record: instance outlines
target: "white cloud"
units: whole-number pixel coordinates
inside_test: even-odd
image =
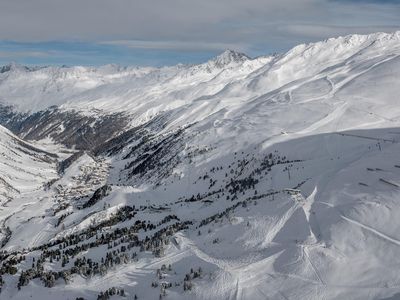
[[[279,30],[283,31],[294,36],[302,35],[301,36],[313,39],[322,39],[328,37],[341,36],[351,34],[367,34],[373,32],[393,32],[400,29],[399,27],[391,26],[333,26],[317,24],[310,25],[308,24],[292,24],[280,27]]]
[[[216,50],[226,48],[243,49],[260,47],[287,48],[299,42],[356,32],[388,31],[400,28],[400,5],[390,4],[380,5],[368,3],[362,4],[349,1],[313,0],[140,0],[1,0],[0,9],[0,40],[27,41],[74,40],[97,42],[105,42],[135,48],[191,50],[195,48]]]
[[[47,57],[51,54],[47,52],[35,51],[0,51],[0,58],[10,59],[14,59],[24,57]]]
[[[225,43],[193,41],[151,41],[129,40],[118,40],[114,41],[108,41],[100,42],[99,44],[107,45],[122,46],[134,49],[153,49],[158,50],[162,49],[167,50],[199,51],[218,51],[222,49],[234,49],[240,51],[244,51],[248,50],[246,45],[237,43]]]

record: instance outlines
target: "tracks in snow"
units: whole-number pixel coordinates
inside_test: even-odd
[[[398,246],[400,246],[400,240],[398,240],[387,235],[367,225],[363,224],[359,222],[344,216],[345,215],[341,215],[341,218],[345,220],[366,230],[372,233],[389,242]]]

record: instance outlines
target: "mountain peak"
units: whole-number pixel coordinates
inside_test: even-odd
[[[212,63],[213,61],[217,66],[222,67],[232,63],[238,63],[243,62],[249,59],[250,59],[246,54],[239,52],[237,52],[233,50],[227,49],[219,55],[212,59]]]
[[[20,64],[16,62],[12,62],[6,65],[0,66],[0,74],[12,71],[24,71],[22,72],[30,71],[34,71],[45,67],[30,67]]]
[[[23,66],[15,62],[12,62],[8,64],[1,67],[0,68],[0,73],[4,73],[14,70],[23,69]]]

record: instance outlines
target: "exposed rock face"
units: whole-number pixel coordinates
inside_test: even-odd
[[[112,187],[109,185],[104,185],[96,190],[92,196],[87,202],[83,204],[82,208],[86,208],[90,207],[94,205],[108,195],[109,195],[112,190]]]
[[[126,127],[129,121],[129,117],[121,113],[87,116],[75,111],[63,111],[55,107],[29,115],[16,112],[10,107],[0,105],[0,124],[11,130],[15,134],[20,136],[27,140],[40,140],[49,137],[55,141],[64,145],[70,148],[75,148],[79,150],[91,150],[118,134]]]

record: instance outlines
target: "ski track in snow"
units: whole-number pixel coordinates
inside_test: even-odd
[[[366,231],[370,232],[383,239],[398,246],[400,246],[400,240],[395,239],[369,226],[363,224],[357,221],[344,216],[345,215],[341,215],[341,219],[342,218],[347,221],[362,228],[368,230]]]

